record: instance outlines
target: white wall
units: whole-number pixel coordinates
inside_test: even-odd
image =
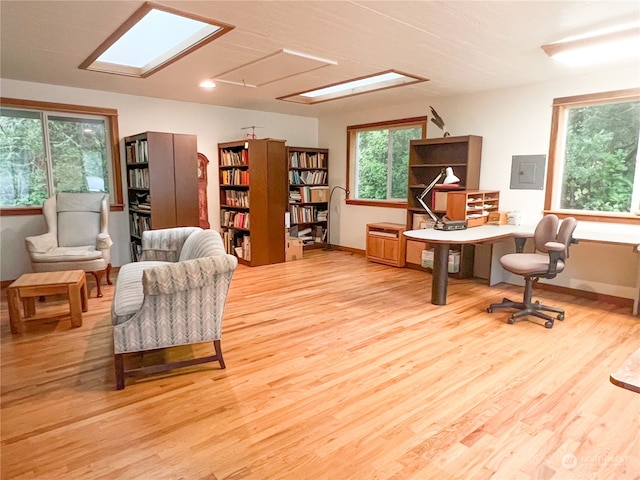
[[[195,134],[198,138],[198,150],[210,160],[208,175],[209,218],[212,229],[219,229],[219,206],[217,160],[217,143],[243,139],[248,131],[241,128],[253,125],[265,126],[255,132],[259,138],[267,137],[285,139],[290,146],[300,146],[317,147],[318,121],[314,118],[286,115],[134,96],[90,90],[24,82],[2,79],[1,93],[3,97],[92,106],[118,109],[120,138],[147,131]],[[0,280],[13,280],[23,273],[31,271],[23,240],[26,236],[44,233],[45,227],[42,217],[38,216],[5,216],[0,218]],[[112,265],[119,266],[129,261],[129,231],[126,211],[120,212],[111,212],[109,229],[115,244],[112,248]],[[123,174],[123,192],[126,192],[126,180]],[[123,146],[121,142],[121,159],[124,164]]]
[[[549,146],[552,102],[554,98],[636,87],[640,86],[640,70],[636,67],[607,70],[599,74],[577,75],[570,80],[560,80],[470,95],[444,98],[417,98],[413,103],[380,110],[358,110],[349,114],[319,118],[319,143],[330,149],[330,184],[345,186],[346,164],[346,127],[350,125],[427,115],[431,104],[443,118],[451,135],[481,135],[483,140],[480,189],[500,189],[500,208],[507,211],[520,210],[523,214],[524,222],[534,224],[541,215],[544,204],[544,191],[522,190],[510,190],[510,174],[512,155],[548,154]],[[561,285],[632,299],[638,267],[638,256],[628,247],[584,243],[572,247],[572,256],[566,272],[552,281]],[[342,198],[332,207],[331,218],[332,243],[358,249],[365,249],[366,223],[384,221],[405,223],[405,211],[400,209],[346,205]],[[427,137],[440,137],[441,131],[429,121]]]

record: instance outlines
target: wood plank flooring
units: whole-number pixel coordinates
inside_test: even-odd
[[[566,307],[566,320],[550,330],[530,321],[507,325],[508,311],[485,312],[487,305],[506,296],[519,298],[522,288],[506,285],[490,288],[478,280],[450,280],[448,306],[430,305],[430,274],[369,263],[360,255],[339,251],[313,251],[297,262],[254,268],[238,267],[227,303],[222,342],[227,370],[210,363],[155,377],[127,381],[126,390],[115,391],[109,310],[114,287],[105,286],[103,299],[95,298],[95,285],[90,281],[89,309],[80,328],[72,329],[62,300],[36,306],[39,313],[56,318],[29,322],[23,335],[10,335],[5,291],[1,303],[1,479],[67,479],[326,480],[569,479],[640,479],[640,395],[610,384],[609,376],[640,344],[640,322],[628,309],[547,290],[535,292],[544,302]],[[188,346],[163,353],[169,358],[208,354],[210,346]]]

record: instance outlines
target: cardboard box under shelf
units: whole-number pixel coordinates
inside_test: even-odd
[[[310,187],[310,200],[315,203],[320,202],[329,202],[329,187]]]
[[[460,252],[450,252],[448,262],[448,273],[458,273],[460,270]],[[434,253],[433,249],[429,249],[422,252],[422,262],[421,264],[423,268],[433,268],[434,258]]]
[[[291,261],[298,260],[303,258],[303,241],[297,238],[289,237],[286,241],[286,261]]]

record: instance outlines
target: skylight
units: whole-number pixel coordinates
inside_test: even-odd
[[[362,94],[379,90],[428,81],[428,79],[391,70],[364,77],[358,78],[344,82],[330,85],[313,90],[306,91],[281,97],[278,99],[306,104],[313,104],[340,98]]]
[[[150,3],[146,3],[96,50],[79,68],[131,76],[146,77],[234,28],[235,27],[212,20],[187,14],[174,9]]]

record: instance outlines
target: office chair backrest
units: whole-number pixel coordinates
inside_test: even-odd
[[[569,257],[569,248],[572,242],[572,236],[577,224],[576,218],[570,217],[566,217],[562,222],[560,226],[556,240],[556,242],[560,243],[565,245],[565,251],[562,253],[560,258],[564,260]]]
[[[556,241],[559,221],[556,215],[551,214],[543,217],[537,225],[534,234],[534,242],[536,251],[544,253],[548,253],[548,250],[545,246],[546,243],[552,241]]]

